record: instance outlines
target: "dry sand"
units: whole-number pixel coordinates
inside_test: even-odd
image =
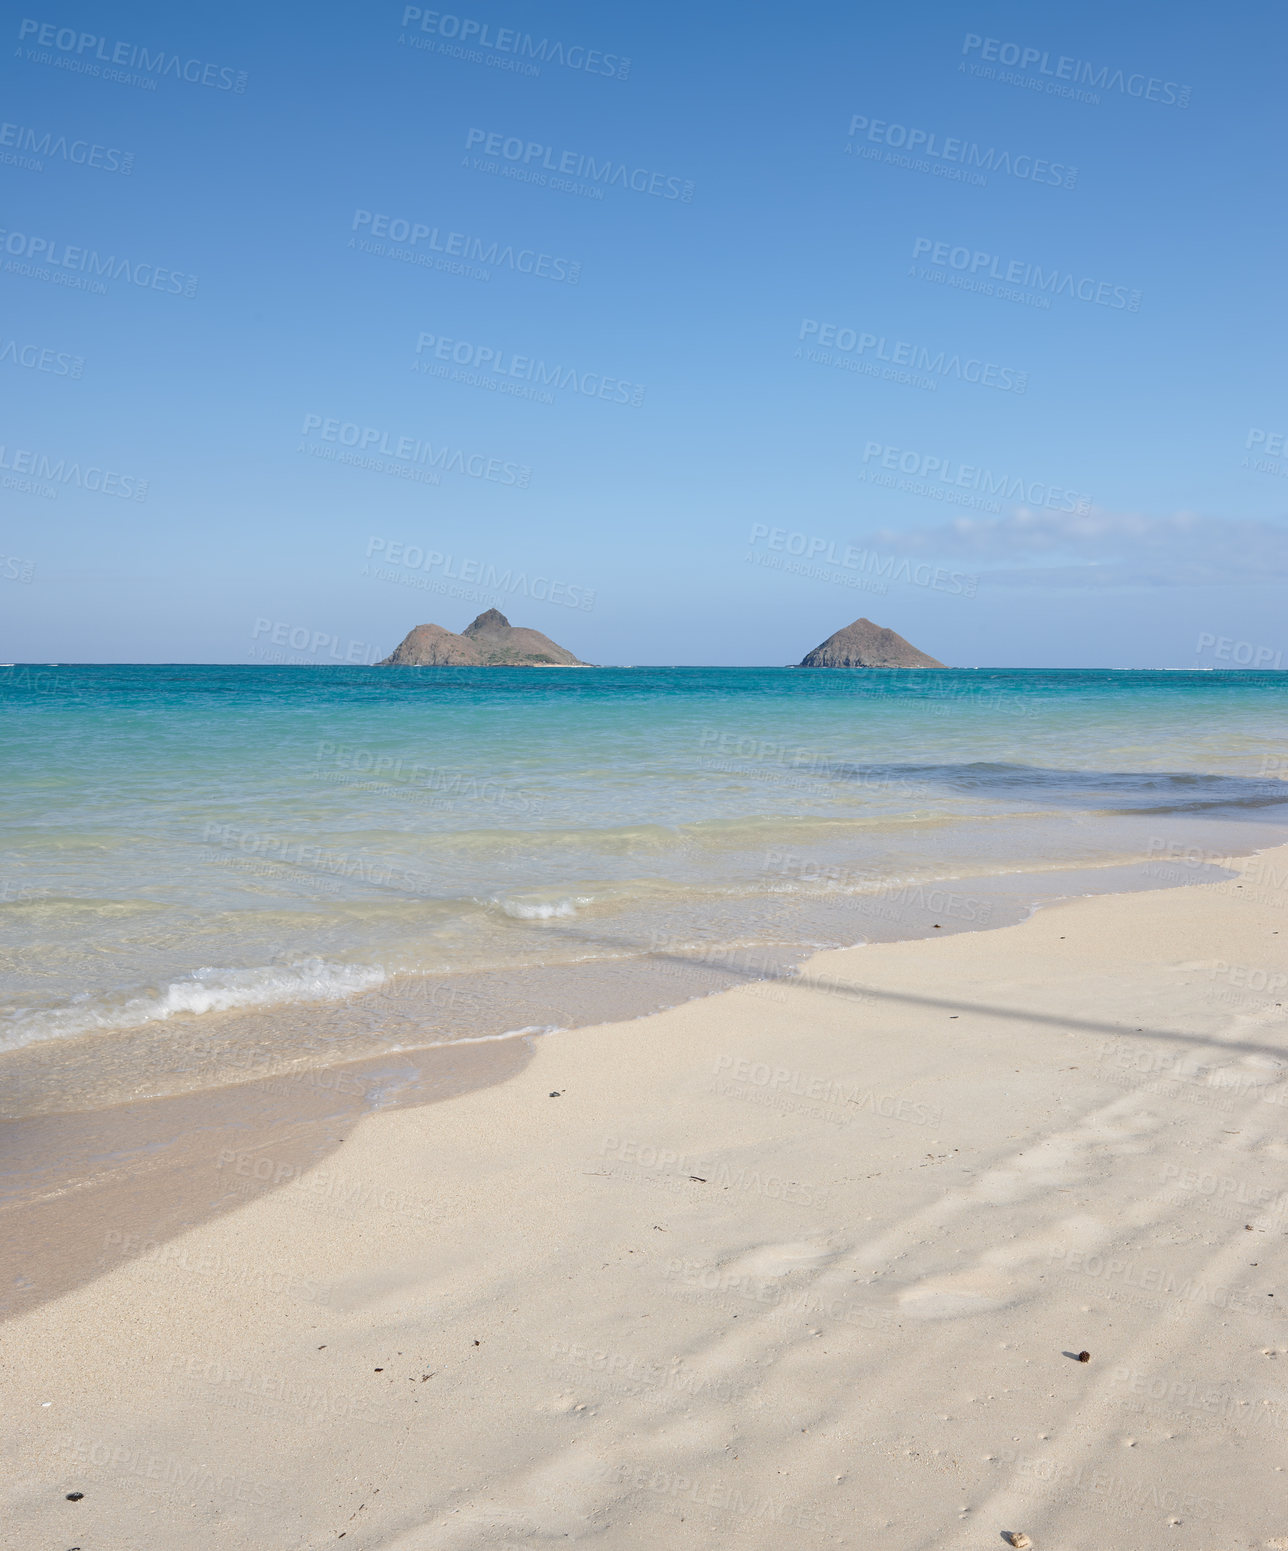
[[[280,1551],[336,1545],[418,1551],[586,1542],[621,1551],[676,1547],[992,1548],[1021,1531],[1043,1549],[1288,1547],[1288,1029],[1288,848],[1237,864],[1237,881],[1053,905],[1018,927],[816,955],[800,983],[749,986],[641,1020],[547,1037],[507,1082],[353,1123],[340,1147],[315,1168],[256,1193],[279,1160],[212,1144],[210,1175],[247,1189],[245,1205],[155,1247],[113,1226],[113,1269],[4,1325],[4,1546],[60,1551]]]

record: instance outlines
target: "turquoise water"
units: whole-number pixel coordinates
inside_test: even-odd
[[[1279,771],[1288,739],[1288,682],[1279,674],[701,669],[521,670],[22,665],[1,670],[4,846],[0,854],[1,1050],[69,1040],[101,1054],[149,1028],[173,1052],[238,1015],[263,1048],[276,1027],[338,1028],[361,1005],[368,1039],[388,1028],[392,994],[400,995],[399,1039],[415,1038],[415,990],[437,1031],[500,1032],[492,1002],[470,1000],[469,978],[547,974],[560,966],[852,942],[894,933],[924,906],[956,928],[988,922],[989,880],[1197,852],[1250,850],[1288,835]],[[510,1005],[504,1019],[540,1026],[554,1019]]]

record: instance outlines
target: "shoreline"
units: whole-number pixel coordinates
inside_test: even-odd
[[[0,1078],[6,1095],[1,1123],[210,1091],[395,1055],[625,1020],[716,993],[732,985],[788,974],[816,952],[1005,926],[1052,902],[1083,895],[1177,887],[1218,876],[1233,857],[1259,855],[1277,842],[1251,836],[1246,850],[1188,848],[1182,856],[959,872],[914,880],[873,880],[870,888],[796,897],[796,903],[813,916],[790,923],[774,922],[776,935],[758,940],[701,941],[701,928],[654,932],[651,943],[634,941],[592,918],[545,928],[560,951],[541,961],[420,974],[387,974],[374,987],[329,1000],[297,1000],[151,1018],[138,1023],[35,1038],[0,1052]]]
[[[96,1278],[128,1251],[159,1253],[172,1238],[242,1205],[241,1195],[212,1188],[206,1155],[233,1142],[240,1153],[269,1152],[277,1161],[271,1175],[256,1186],[270,1192],[327,1162],[356,1123],[382,1111],[433,1104],[506,1081],[526,1069],[545,1037],[629,1024],[740,992],[764,1007],[781,1006],[797,992],[828,988],[808,967],[831,954],[863,952],[887,944],[1005,931],[1048,909],[1082,899],[1165,891],[1236,874],[1209,859],[1168,864],[1173,872],[1159,879],[1155,863],[1120,864],[949,881],[1021,887],[1002,899],[1008,907],[986,925],[937,908],[895,918],[889,934],[840,948],[768,946],[705,955],[655,950],[639,961],[603,960],[587,964],[586,998],[577,1021],[364,1050],[344,1060],[324,1064],[274,1063],[272,1051],[250,1049],[266,1068],[210,1085],[164,1084],[152,1070],[146,1095],[124,1089],[111,1101],[65,1106],[76,1090],[63,1041],[47,1041],[6,1053],[0,1064],[13,1092],[58,1092],[62,1109],[35,1108],[0,1120],[0,1151],[23,1167],[10,1170],[0,1193],[0,1216],[9,1244],[27,1246],[23,1265],[0,1263],[0,1322]],[[80,1037],[92,1068],[102,1042],[138,1037],[143,1061],[155,1051],[155,1028]],[[209,1025],[222,1023],[233,1041],[245,1022],[232,1015],[206,1015],[191,1022],[215,1049]],[[621,976],[645,962],[652,975],[622,995]],[[273,1010],[305,1021],[323,1011],[316,1003]],[[100,1222],[114,1224],[111,1244],[86,1229]],[[188,1060],[187,1048],[176,1039],[166,1043]],[[514,1016],[532,1012],[535,1004],[521,1003]],[[252,1021],[272,1025],[273,1012]],[[1072,881],[1084,888],[1061,893]]]
[[[422,1551],[565,1537],[623,1546],[804,1543],[969,1548],[1022,1528],[1040,1544],[1099,1544],[1108,1513],[1121,1543],[1152,1547],[1259,1546],[1282,1525],[1272,1454],[1288,1428],[1274,1356],[1287,1361],[1285,1216],[1288,1212],[1288,1039],[1281,1006],[1288,981],[1288,899],[1247,899],[1264,858],[1288,872],[1287,846],[1236,862],[1226,882],[1064,900],[1007,927],[820,952],[779,1004],[745,986],[632,1021],[535,1040],[504,1081],[464,1081],[449,1103],[422,1102],[336,1125],[340,1160],[317,1165],[204,1133],[206,1180],[240,1203],[145,1250],[140,1196],[114,1226],[88,1221],[111,1268],[5,1325],[25,1354],[11,1397],[25,1428],[15,1447],[8,1505],[36,1543],[68,1535],[65,1492],[84,1491],[75,1533],[110,1551],[169,1545],[302,1548],[362,1529],[358,1544]]]

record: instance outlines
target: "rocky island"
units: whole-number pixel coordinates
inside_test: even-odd
[[[805,668],[920,668],[943,669],[946,665],[912,646],[909,642],[892,630],[879,626],[862,617],[835,633],[820,645],[808,653],[798,666]]]
[[[376,666],[588,666],[540,632],[528,628],[511,626],[506,617],[495,609],[488,609],[458,635],[431,622],[413,628],[390,656]]]

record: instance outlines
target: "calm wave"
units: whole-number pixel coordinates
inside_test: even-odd
[[[950,883],[962,899],[982,899],[980,879],[1254,849],[1288,835],[1284,758],[1288,686],[1280,674],[1048,672],[806,672],[780,669],[482,670],[280,669],[190,666],[16,668],[0,673],[5,723],[0,918],[4,979],[0,1050],[78,1039],[109,1041],[150,1025],[181,1044],[227,1015],[312,1006],[320,1019],[388,998],[391,988],[640,958],[867,941],[881,913]],[[415,1036],[404,1007],[399,1038]]]

